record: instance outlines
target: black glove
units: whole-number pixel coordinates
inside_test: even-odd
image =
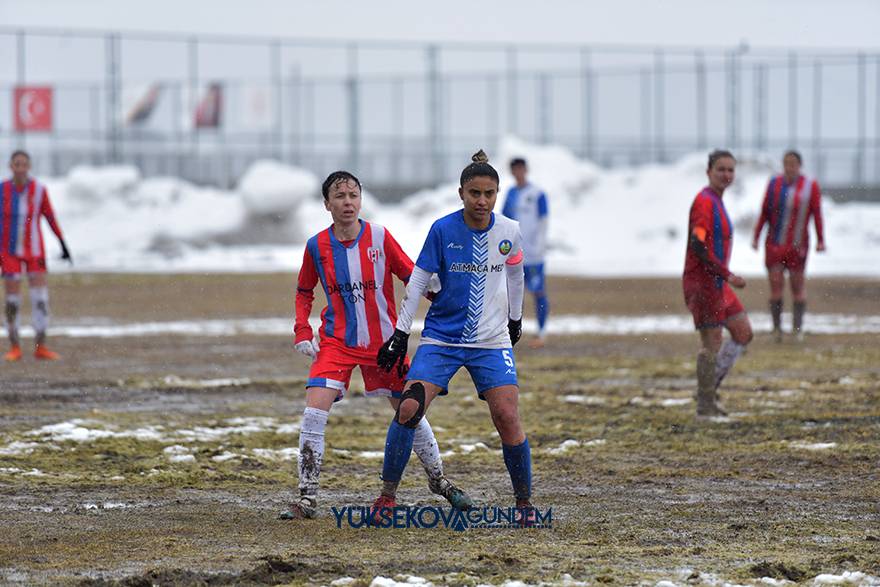
[[[397,365],[398,375],[402,378],[409,369],[405,363],[408,345],[409,334],[395,328],[394,333],[383,345],[380,349],[377,356],[377,363],[380,368],[388,372]]]
[[[515,346],[520,339],[522,334],[522,319],[517,320],[509,319],[508,322],[508,329],[511,342],[511,346]]]
[[[67,247],[65,242],[61,239],[60,243],[62,251],[61,259],[68,261],[71,265],[73,264],[72,257]]]

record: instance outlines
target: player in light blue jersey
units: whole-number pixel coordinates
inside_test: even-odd
[[[520,230],[517,222],[493,213],[498,193],[499,176],[481,150],[461,173],[459,193],[464,208],[434,221],[415,265],[393,334],[378,352],[377,363],[384,369],[401,368],[404,362],[412,320],[432,274],[438,274],[441,285],[430,306],[419,346],[407,376],[407,383],[395,416],[390,425],[386,440],[382,493],[373,506],[374,517],[395,506],[397,488],[410,455],[415,430],[434,398],[448,392],[448,382],[461,367],[468,369],[480,399],[486,401],[502,443],[504,459],[511,479],[521,523],[528,524],[535,518],[531,502],[531,460],[529,444],[521,425],[518,409],[518,386],[513,346],[520,338],[524,284]]]
[[[503,216],[519,221],[523,242],[525,285],[534,296],[538,326],[538,337],[529,345],[535,348],[543,347],[545,343],[546,324],[549,311],[549,304],[545,289],[545,258],[548,229],[548,204],[546,194],[538,187],[527,180],[528,167],[524,158],[514,158],[509,165],[517,184],[508,190],[502,211]]]

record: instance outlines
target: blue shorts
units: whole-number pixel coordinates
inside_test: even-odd
[[[431,344],[422,344],[418,348],[406,377],[408,381],[417,380],[429,382],[441,388],[441,395],[448,393],[448,384],[450,380],[461,367],[465,367],[470,374],[480,398],[484,400],[483,393],[493,388],[508,385],[518,385],[515,362],[512,348],[487,349],[470,347],[450,347]]]
[[[545,288],[544,263],[539,264],[529,265],[524,265],[524,269],[525,285],[528,290],[532,292],[543,292]]]

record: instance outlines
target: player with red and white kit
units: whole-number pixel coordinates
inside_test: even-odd
[[[686,304],[693,316],[695,326],[700,335],[702,347],[697,357],[697,417],[723,416],[727,414],[718,403],[717,391],[722,381],[753,336],[750,322],[743,306],[731,287],[743,288],[747,285],[744,279],[729,270],[734,228],[722,200],[725,189],[734,181],[736,160],[729,151],[716,150],[709,155],[707,173],[709,184],[695,197],[689,213],[688,240],[683,277],[683,291]],[[722,346],[723,328],[727,328],[731,336]]]
[[[62,258],[71,262],[71,257],[54,214],[46,186],[29,176],[31,161],[28,153],[18,150],[13,153],[10,160],[10,168],[14,176],[0,184],[0,262],[5,290],[5,315],[11,348],[3,357],[8,361],[19,361],[22,356],[18,325],[21,300],[21,275],[27,272],[32,310],[32,321],[36,336],[34,354],[37,359],[52,360],[59,358],[58,354],[46,348],[46,334],[49,318],[46,254],[41,228],[41,220],[44,216],[62,247]]]
[[[385,339],[393,333],[397,317],[393,276],[407,283],[413,271],[413,263],[385,227],[359,219],[361,204],[361,184],[355,176],[344,170],[329,175],[321,187],[325,205],[334,223],[308,240],[298,279],[296,297],[295,348],[313,360],[307,383],[306,402],[300,434],[298,466],[300,498],[281,517],[287,519],[315,517],[320,472],[324,453],[324,435],[330,409],[347,392],[354,367],[360,367],[366,396],[387,396],[396,411],[404,385],[405,368],[388,372],[378,369],[376,356]],[[473,505],[471,499],[445,477],[439,448],[429,423],[425,419],[417,430],[413,449],[419,457],[428,475],[430,491],[445,497],[455,508],[468,509]],[[314,299],[313,291],[320,282],[327,300],[318,339],[314,339],[309,317]]]
[[[771,292],[769,302],[773,324],[774,336],[778,343],[782,339],[781,320],[783,306],[784,272],[788,270],[793,299],[793,332],[800,341],[803,337],[802,327],[806,304],[805,281],[805,269],[809,248],[809,220],[813,217],[817,238],[816,252],[825,252],[825,247],[821,209],[821,190],[816,179],[800,174],[802,161],[801,155],[795,151],[788,151],[783,158],[784,173],[771,178],[766,191],[760,216],[755,228],[752,246],[757,251],[760,234],[766,223],[768,228],[765,244],[765,264],[767,268]]]

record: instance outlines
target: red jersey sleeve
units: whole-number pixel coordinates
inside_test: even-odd
[[[810,201],[810,211],[813,217],[818,241],[819,244],[824,244],[824,237],[823,220],[821,210],[821,190],[817,181],[814,181],[811,192]]]
[[[758,242],[763,227],[769,218],[770,192],[772,181],[768,183],[768,184],[763,201],[759,218],[754,229],[753,240]]]
[[[713,235],[712,204],[707,198],[698,198],[692,207],[690,220],[691,232],[690,238],[696,238],[701,245],[697,255],[708,271],[726,280],[731,273],[722,260],[718,258],[713,249],[711,241]]]
[[[295,318],[294,333],[295,337],[294,344],[312,339],[314,333],[309,323],[309,319],[314,299],[314,289],[318,282],[318,275],[314,261],[307,246],[304,252],[303,262],[297,280],[297,286],[295,298]]]
[[[59,240],[63,240],[62,232],[54,214],[54,211],[50,203],[48,191],[44,187],[44,191],[41,205],[40,214],[45,217],[50,227]]]
[[[408,282],[413,270],[414,264],[391,234],[386,227],[384,248],[386,256],[388,262],[392,273],[405,283]]]

